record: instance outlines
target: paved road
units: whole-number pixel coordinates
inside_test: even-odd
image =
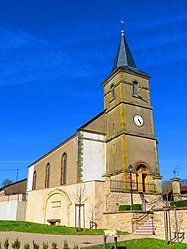
[[[17,237],[21,242],[21,248],[23,248],[24,244],[27,243],[32,244],[33,240],[38,244],[42,245],[43,242],[48,242],[49,246],[49,249],[51,248],[51,245],[53,241],[57,243],[59,249],[62,249],[64,240],[67,240],[70,248],[73,248],[74,243],[78,244],[80,248],[81,247],[89,246],[97,244],[102,244],[103,242],[103,236],[101,235],[96,235],[92,236],[88,235],[57,235],[37,234],[30,233],[10,232],[0,232],[0,239],[2,247],[3,249],[3,244],[5,239],[8,238],[10,243],[10,247],[8,248],[11,248],[11,244]],[[132,235],[120,235],[120,236],[117,241],[123,241],[133,239],[144,238],[148,236]],[[113,238],[109,238],[108,237],[107,242],[113,242]],[[149,236],[152,237],[156,237],[154,236]]]

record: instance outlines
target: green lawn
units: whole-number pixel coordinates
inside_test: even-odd
[[[135,239],[123,242],[118,242],[118,246],[126,246],[127,249],[167,249],[187,249],[187,244],[182,244],[174,243],[170,245],[167,246],[163,240],[151,238],[147,238],[143,239]],[[98,245],[96,246],[84,247],[84,249],[103,249],[103,245]],[[111,249],[113,245],[114,244],[107,244],[107,249]]]
[[[76,235],[100,235],[104,234],[102,229],[92,230],[86,229],[86,232],[82,231],[76,232],[75,228],[60,226],[51,226],[28,222],[8,221],[0,221],[0,231],[10,231],[25,232],[32,233],[51,234],[55,234]],[[129,249],[182,249],[187,249],[187,244],[180,244],[174,243],[170,245],[166,246],[165,241],[157,239],[151,238],[146,238],[144,239],[135,239],[123,242],[118,242],[119,247],[120,246],[124,246],[124,245]],[[95,246],[86,247],[83,249],[103,249],[103,245],[99,245]],[[114,244],[107,244],[107,249],[111,249],[113,245]],[[128,234],[126,233],[118,232],[120,233],[118,234]]]
[[[71,227],[59,226],[54,226],[39,224],[30,222],[10,221],[0,221],[0,231],[9,231],[26,232],[31,233],[50,234],[56,234],[75,235],[83,234],[86,235],[101,235],[103,234],[103,230],[101,229],[97,229],[89,230],[91,229],[86,229],[86,231],[76,231],[76,229]],[[123,232],[119,232],[119,234],[128,234],[124,232]]]

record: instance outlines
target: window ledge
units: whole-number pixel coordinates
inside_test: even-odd
[[[140,98],[140,95],[136,94],[133,94],[132,97],[139,98]]]
[[[109,103],[113,102],[116,98],[115,97],[111,99],[110,99]]]

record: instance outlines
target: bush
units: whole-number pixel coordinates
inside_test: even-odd
[[[42,248],[44,249],[48,249],[49,245],[48,247],[48,243],[44,243],[43,241]]]
[[[24,249],[30,249],[30,245],[27,243],[25,244],[24,245]]]
[[[74,244],[74,245],[73,249],[79,249],[79,248],[78,244]]]
[[[170,202],[171,207],[172,206],[181,207],[187,207],[187,200],[180,200],[178,201]]]
[[[57,244],[56,242],[52,242],[52,249],[58,249]]]
[[[67,241],[68,240],[64,240],[64,244],[63,249],[69,249],[69,247]]]
[[[170,201],[170,206],[174,206],[174,201]]]
[[[15,249],[19,249],[21,244],[19,240],[18,241],[18,237],[12,244],[12,248]]]
[[[9,245],[9,242],[7,238],[6,239],[4,242],[4,249],[8,249]]]
[[[131,210],[130,209],[130,205],[120,205],[119,207],[119,211]]]
[[[33,249],[39,249],[39,244],[36,244],[33,239]]]
[[[142,210],[142,205],[140,204],[133,204],[132,206],[131,204],[130,210]]]

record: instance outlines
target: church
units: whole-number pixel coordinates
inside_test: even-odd
[[[149,83],[150,75],[139,70],[136,65],[125,37],[124,30],[122,30],[120,40],[115,59],[113,63],[112,71],[102,83],[104,94],[104,110],[76,130],[76,133],[31,164],[28,169],[27,192],[27,200],[26,221],[29,221],[46,224],[56,224],[75,227],[80,222],[84,227],[89,227],[91,222],[99,228],[107,227],[114,228],[118,226],[118,219],[114,215],[119,209],[119,205],[128,204],[141,204],[144,211],[152,207],[147,204],[162,194],[161,183],[161,178],[158,163],[157,140],[154,132],[153,109],[150,102],[150,92]],[[113,214],[113,225],[109,224],[110,214]],[[81,212],[81,221],[78,221],[79,212]]]

